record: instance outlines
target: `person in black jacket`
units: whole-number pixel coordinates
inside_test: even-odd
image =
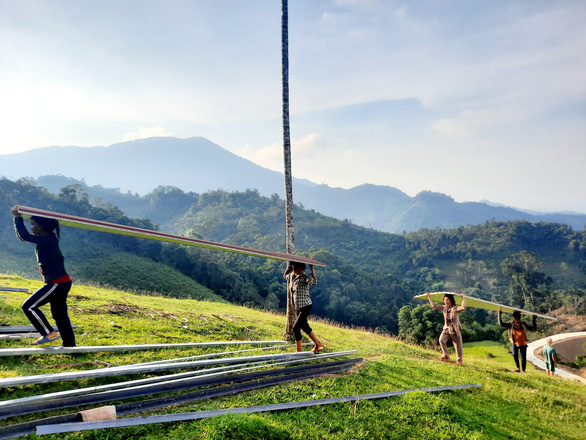
[[[36,244],[36,256],[40,272],[46,284],[35,292],[23,303],[22,308],[26,316],[42,336],[31,345],[39,345],[51,342],[61,337],[64,347],[76,347],[75,337],[67,310],[67,299],[72,283],[71,277],[67,272],[64,265],[64,258],[59,247],[59,225],[57,220],[36,216],[31,217],[31,235],[25,226],[17,205],[11,209],[14,216],[14,225],[17,238],[22,241]],[[50,302],[51,312],[59,330],[59,334],[51,326],[40,307]]]

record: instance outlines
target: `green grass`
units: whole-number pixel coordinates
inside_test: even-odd
[[[356,350],[365,361],[348,372],[152,411],[145,414],[162,414],[277,403],[374,393],[433,386],[480,383],[482,388],[433,394],[418,392],[376,401],[363,401],[272,413],[228,415],[200,421],[172,423],[47,436],[51,439],[223,439],[537,439],[544,438],[584,439],[586,386],[556,377],[550,378],[530,365],[526,374],[513,373],[514,362],[503,346],[488,342],[465,344],[464,367],[437,361],[438,352],[358,329],[350,329],[310,319],[312,326],[329,351]],[[284,325],[284,316],[221,303],[138,295],[88,286],[74,285],[69,303],[79,345],[94,345],[209,341],[282,339]],[[118,365],[205,353],[202,349],[169,349],[137,352],[0,358],[0,377],[70,371],[96,367],[50,367],[60,364],[99,360]],[[0,389],[1,400],[119,381],[121,378],[105,378]],[[13,325],[28,324],[19,306],[27,296],[23,293],[3,292],[8,298],[0,299],[0,322]],[[37,288],[41,283],[13,276],[0,276],[0,286]],[[1,426],[58,414],[73,413],[75,408],[0,421]],[[1,348],[26,346],[30,340],[0,341]]]
[[[187,276],[168,266],[156,263],[150,259],[144,258],[128,253],[118,253],[101,258],[98,265],[93,261],[79,264],[72,273],[72,277],[87,280],[109,280],[109,286],[115,286],[123,290],[150,295],[156,294],[174,298],[193,299],[204,301],[212,301],[227,302],[211,290],[201,285]],[[157,292],[153,292],[152,286],[156,286]]]

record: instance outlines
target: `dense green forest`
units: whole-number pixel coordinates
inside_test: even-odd
[[[381,332],[398,334],[418,342],[426,341],[441,318],[425,304],[415,305],[412,296],[427,291],[450,290],[463,291],[471,295],[545,313],[564,307],[572,314],[586,314],[586,229],[577,232],[568,226],[554,223],[504,222],[488,221],[483,224],[447,230],[438,228],[402,234],[391,234],[357,226],[348,221],[334,219],[295,205],[295,239],[297,252],[327,263],[327,267],[318,269],[318,285],[312,288],[315,314],[340,323],[371,328]],[[87,188],[77,183],[66,185],[56,194],[28,179],[12,181],[3,178],[0,182],[0,270],[34,277],[35,267],[32,246],[21,243],[14,236],[10,206],[18,204],[150,229],[159,229],[187,236],[266,250],[285,251],[284,201],[277,196],[263,197],[256,191],[237,192],[213,191],[204,194],[186,193],[177,188],[161,187],[142,197],[100,187]],[[62,246],[68,268],[75,280],[140,292],[177,297],[206,298],[280,311],[285,307],[284,263],[223,252],[63,227]],[[497,339],[502,332],[494,326],[494,316],[482,310],[470,309],[466,312],[465,339]]]

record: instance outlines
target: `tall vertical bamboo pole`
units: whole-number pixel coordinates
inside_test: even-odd
[[[282,56],[282,109],[283,131],[284,167],[285,191],[286,236],[286,252],[292,254],[295,249],[294,238],[293,200],[292,185],[291,158],[290,128],[289,117],[289,89],[288,44],[288,0],[282,0],[281,40]],[[287,321],[285,331],[285,337],[291,338],[292,334],[292,329],[295,319],[295,309],[291,295],[289,285],[287,285]]]

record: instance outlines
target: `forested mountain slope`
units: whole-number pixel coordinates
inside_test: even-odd
[[[489,221],[482,225],[447,229],[424,229],[407,234],[389,234],[338,220],[298,206],[295,210],[296,246],[299,252],[327,263],[328,267],[318,270],[319,284],[312,289],[315,314],[343,323],[378,328],[382,331],[396,333],[398,329],[398,312],[402,306],[412,302],[412,296],[427,290],[460,290],[481,298],[492,299],[545,312],[565,305],[580,313],[585,313],[584,295],[586,291],[586,231],[573,231],[569,226],[552,223],[504,222]],[[109,191],[104,189],[100,200],[90,199],[81,186],[64,187],[57,196],[27,180],[16,181],[0,180],[0,236],[2,243],[0,270],[26,274],[34,273],[33,248],[18,242],[14,236],[9,206],[21,204],[152,229],[159,221],[163,229],[188,236],[267,250],[284,251],[284,202],[278,196],[264,197],[255,191],[235,192],[214,191],[201,194],[184,192],[176,188],[161,188],[142,197],[128,194],[124,196],[147,216],[153,212],[159,220],[129,218],[108,200]],[[63,232],[62,247],[72,274],[79,279],[89,282],[127,287],[123,276],[114,276],[117,267],[126,267],[127,274],[136,266],[135,282],[146,278],[145,268],[136,263],[137,258],[165,268],[166,275],[148,278],[148,288],[140,287],[136,290],[160,292],[172,296],[189,296],[191,290],[162,285],[166,278],[188,279],[201,285],[230,302],[280,310],[286,305],[282,263],[221,252],[66,228]],[[471,319],[484,323],[487,315],[470,313]]]

